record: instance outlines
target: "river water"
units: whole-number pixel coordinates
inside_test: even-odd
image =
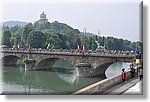
[[[127,70],[128,70],[129,66],[130,63],[117,62],[117,63],[112,64],[106,71],[105,73],[106,77],[100,77],[102,76],[97,77],[87,78],[82,78],[76,77],[76,73],[75,70],[69,70],[61,71],[63,70],[51,71],[27,71],[22,67],[8,67],[4,66],[2,71],[3,73],[3,81],[1,82],[3,87],[2,86],[3,93],[1,94],[70,94],[74,92],[91,84],[104,79],[107,77],[110,77],[116,74],[117,74],[121,73],[121,69],[124,68]]]

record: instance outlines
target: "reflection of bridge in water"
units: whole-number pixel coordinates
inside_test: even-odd
[[[10,67],[4,66],[3,79],[5,83],[6,84],[3,84],[5,88],[4,89],[4,93],[2,94],[11,94],[11,92],[18,94],[17,92],[19,92],[21,94],[70,94],[80,89],[97,81],[103,80],[104,79],[103,77],[89,78],[82,78],[77,77],[75,73],[69,73],[69,74],[65,72],[60,72],[42,71],[27,71],[23,69],[25,68],[19,67]],[[14,87],[15,85],[15,89],[13,89]],[[26,93],[23,92],[28,92]],[[11,86],[8,86],[9,85]]]
[[[32,88],[38,88],[43,87],[41,88],[47,90],[51,89],[52,92],[55,91],[55,93],[57,88],[59,90],[61,84],[61,87],[65,88],[66,85],[73,84],[76,80],[76,76],[73,74],[75,73],[69,74],[64,73],[63,77],[62,74],[62,73],[57,72],[55,73],[51,72],[53,73],[46,71],[47,72],[43,71],[44,72],[40,71],[28,71],[28,72],[24,70],[21,68],[14,68],[14,72],[13,70],[11,71],[4,72],[4,77],[5,83],[9,83],[13,84],[24,85],[25,82],[26,84],[26,86],[30,87],[31,84]],[[54,78],[57,81],[53,81]],[[66,80],[68,79],[70,78],[70,80]],[[6,69],[8,68],[6,67],[5,67]]]
[[[21,58],[26,58],[31,59],[26,62],[26,66],[27,70],[33,70],[31,71],[38,70],[46,70],[44,69],[52,70],[53,67],[56,62],[60,59],[64,61],[64,64],[60,66],[63,67],[64,67],[69,64],[71,66],[73,66],[69,68],[75,68],[77,71],[77,76],[89,77],[92,76],[101,75],[105,75],[105,72],[108,67],[113,63],[118,62],[130,62],[133,57],[132,55],[118,54],[108,54],[90,53],[91,54],[86,53],[83,55],[79,53],[60,52],[52,52],[34,51],[31,52],[27,51],[8,50],[4,50],[2,51],[3,55],[3,59],[2,57],[4,67],[5,66],[11,66],[16,65],[18,59]]]

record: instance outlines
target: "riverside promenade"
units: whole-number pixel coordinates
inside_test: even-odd
[[[101,93],[97,93],[97,94],[106,95],[142,95],[142,81],[139,80],[139,78],[132,78],[134,79],[130,79],[125,82],[123,82],[119,84],[114,87],[110,88],[105,91]]]
[[[128,71],[126,73],[127,78],[125,79],[127,79],[124,83],[121,78],[121,74],[115,75],[106,79],[95,83],[84,88],[73,93],[73,95],[123,95],[121,94],[125,95],[129,95],[131,94],[131,91],[135,91],[140,90],[140,92],[132,92],[135,95],[141,95],[143,94],[142,89],[143,89],[142,86],[142,81],[140,81],[139,77],[135,76],[134,78],[131,78],[131,73],[132,72]],[[136,84],[139,83],[141,84]],[[137,72],[137,69],[136,70]]]
[[[143,79],[141,82],[140,80],[137,84],[130,88],[126,91],[123,93],[121,94],[124,95],[142,95],[143,91],[142,89],[143,83]]]

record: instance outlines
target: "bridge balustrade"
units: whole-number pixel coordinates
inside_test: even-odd
[[[82,53],[75,52],[77,51],[75,50],[71,50],[73,51],[68,50],[64,50],[60,49],[62,50],[58,49],[39,49],[35,48],[30,50],[22,48],[19,49],[15,48],[17,49],[7,48],[2,48],[4,49],[0,49],[0,51],[5,52],[16,52],[20,53],[18,52],[25,53],[45,53],[49,54],[47,53],[58,54],[62,54],[77,55],[82,55]],[[83,54],[85,55],[90,55],[88,56],[92,55],[90,56],[97,55],[105,56],[116,57],[126,57],[133,56],[135,55],[129,52],[126,54],[126,52],[120,51],[122,52],[118,51],[119,52],[114,51],[100,52],[91,52],[89,53],[88,51]]]

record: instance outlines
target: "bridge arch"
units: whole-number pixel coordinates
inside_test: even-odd
[[[20,57],[15,55],[5,55],[7,56],[3,56],[1,59],[3,66],[17,66],[17,62]]]
[[[106,77],[105,74],[105,72],[110,65],[117,62],[129,62],[131,61],[127,58],[121,59],[123,58],[102,58],[100,59],[94,60],[90,63],[82,63],[78,64],[76,70],[77,68],[77,76],[83,77],[87,77],[98,76],[100,76],[98,75]]]
[[[117,62],[108,62],[110,63],[106,63],[98,66],[93,70],[93,74],[94,73],[97,75],[101,75],[105,76],[105,72],[111,64],[115,63]]]
[[[54,71],[54,68],[69,69],[74,69],[72,67],[74,66],[69,62],[71,61],[66,60],[68,59],[62,58],[56,57],[58,58],[54,57],[49,57],[44,59],[43,59],[37,62],[35,63],[37,63],[36,66],[35,70],[45,70]]]
[[[58,61],[58,58],[57,58],[47,58],[43,59],[37,62],[36,69],[34,70],[48,70],[53,71],[52,66],[53,68],[53,66],[57,59]]]

